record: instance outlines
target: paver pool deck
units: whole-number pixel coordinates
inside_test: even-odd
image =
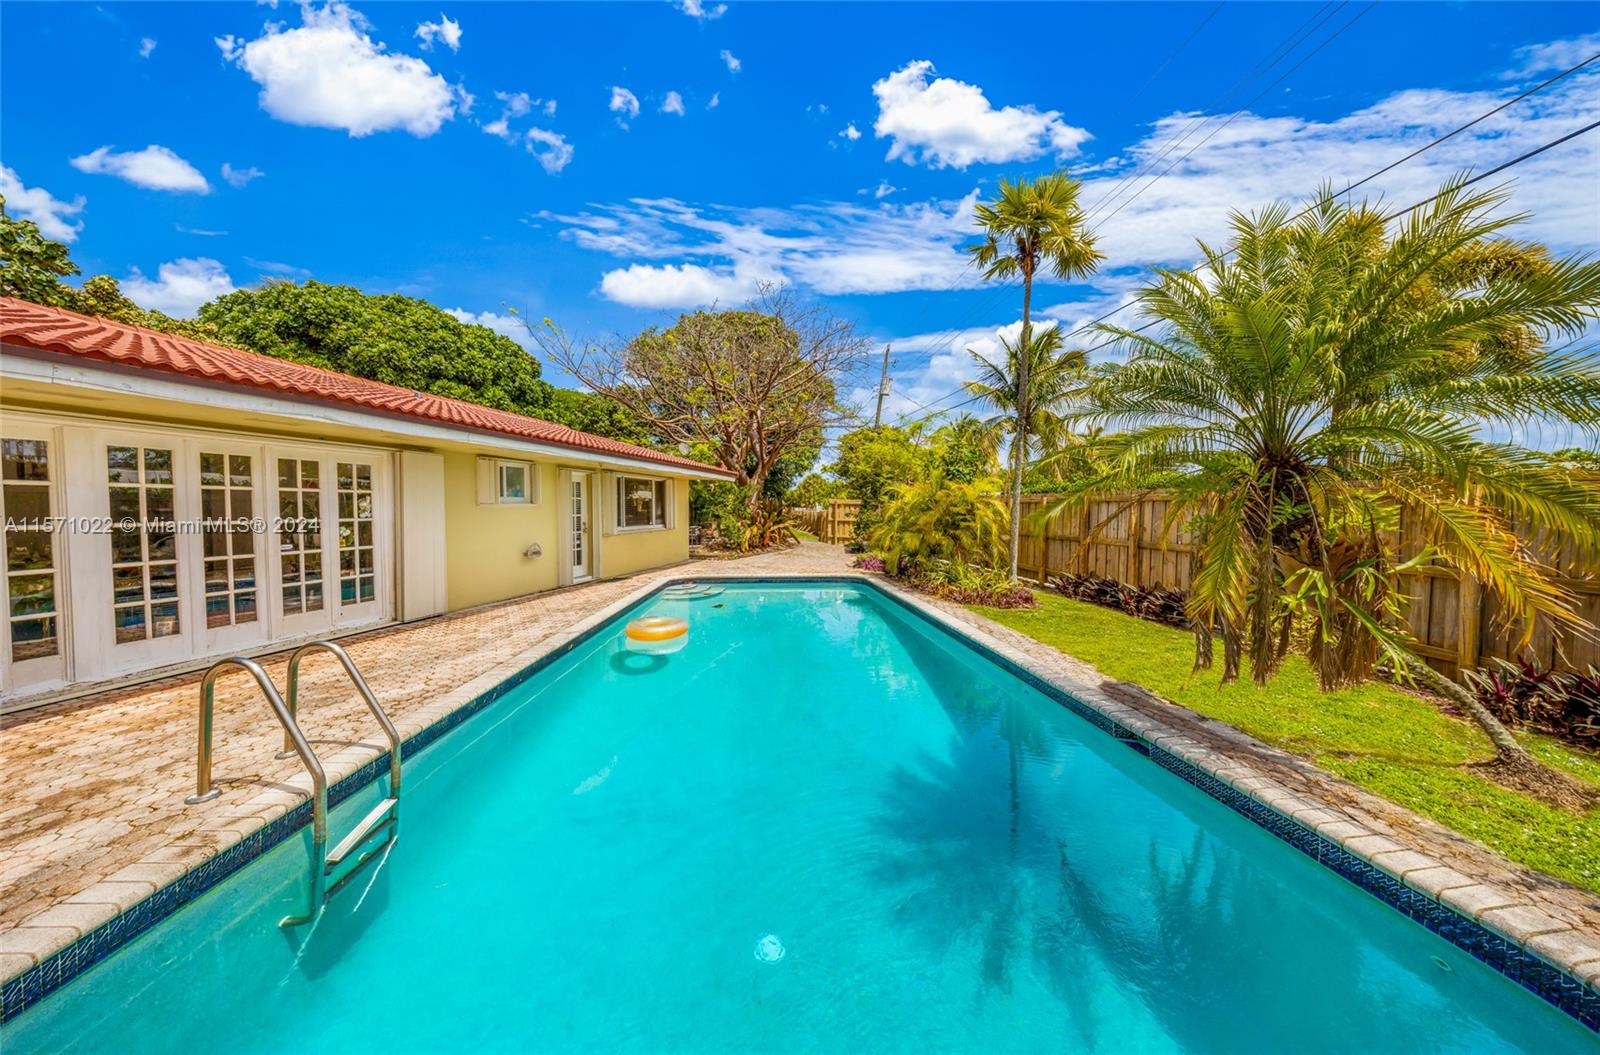
[[[282,735],[242,671],[218,681],[214,729],[216,800],[199,806],[184,805],[194,780],[198,672],[38,707],[0,721],[0,981],[18,974],[277,817],[304,798],[307,785],[298,759],[275,759]],[[1229,728],[1125,684],[1110,681],[1087,664],[955,605],[912,594],[884,582],[915,606],[959,628],[1159,745],[1334,840],[1415,888],[1466,913],[1600,989],[1600,897],[1527,869],[1420,816]],[[342,639],[404,738],[425,728],[664,581],[690,577],[855,575],[842,548],[807,542],[792,550],[731,560],[699,561]],[[334,783],[388,748],[366,709],[332,659],[312,657],[302,676],[301,724]],[[261,660],[276,684],[285,684],[287,652]]]

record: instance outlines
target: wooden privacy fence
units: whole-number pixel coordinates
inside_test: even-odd
[[[860,500],[835,499],[818,508],[794,510],[794,514],[801,528],[816,536],[822,542],[833,544],[842,544],[852,540],[855,526],[861,504]]]
[[[1193,566],[1192,537],[1177,527],[1162,537],[1169,501],[1159,496],[1106,495],[1093,497],[1078,514],[1056,513],[1037,525],[1034,520],[1054,495],[1023,495],[1022,537],[1019,552],[1019,575],[1042,582],[1068,571],[1114,579],[1135,586],[1188,590]],[[1474,579],[1440,563],[1402,575],[1401,588],[1410,599],[1406,616],[1416,652],[1445,675],[1458,678],[1460,671],[1483,665],[1489,658],[1514,659],[1520,628],[1506,626],[1498,617],[1498,601]],[[1536,625],[1531,645],[1519,654],[1544,666],[1580,671],[1600,666],[1600,641],[1563,629],[1557,631],[1542,617]],[[1600,577],[1578,567],[1571,551],[1551,554],[1562,585],[1577,597],[1579,614],[1591,624],[1600,625]],[[1402,515],[1397,540],[1399,554],[1407,560],[1423,550],[1423,533],[1415,518]]]
[[[1077,514],[1056,513],[1040,524],[1034,520],[1055,495],[1023,495],[1019,575],[1042,583],[1066,572],[1111,578],[1133,586],[1188,590],[1194,560],[1191,534],[1176,527],[1162,537],[1169,501],[1164,496],[1107,495],[1092,497]],[[1484,665],[1490,658],[1515,659],[1520,631],[1498,619],[1498,600],[1475,580],[1442,563],[1418,568],[1402,577],[1401,588],[1408,597],[1407,620],[1415,651],[1445,675],[1458,678],[1460,671]],[[1531,644],[1519,654],[1542,665],[1581,672],[1600,665],[1600,641],[1564,628],[1558,631],[1542,618],[1536,625]],[[800,525],[824,542],[843,543],[851,541],[861,502],[838,498],[817,509],[796,511]],[[1577,598],[1579,614],[1591,624],[1600,626],[1600,575],[1579,568],[1571,552],[1552,553],[1551,564],[1562,571],[1558,581]],[[1395,540],[1401,557],[1407,560],[1423,550],[1423,533],[1416,518],[1403,515]]]

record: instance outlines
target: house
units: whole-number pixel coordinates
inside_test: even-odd
[[[672,564],[688,557],[688,481],[728,479],[723,470],[529,417],[12,299],[0,297],[0,427],[8,618],[0,622],[0,702],[11,707],[82,687],[388,623],[409,621],[594,579]]]

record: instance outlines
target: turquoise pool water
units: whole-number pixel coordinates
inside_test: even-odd
[[[868,588],[848,585],[738,585],[701,600],[652,599],[640,612],[686,616],[693,628],[684,651],[653,661],[624,653],[619,622],[407,762],[402,834],[385,861],[341,890],[312,934],[280,932],[276,921],[304,899],[305,844],[288,842],[3,1030],[5,1052],[315,1052],[644,1051],[1541,1052],[1594,1051],[1594,1034]],[[370,804],[369,794],[335,812],[335,839]]]

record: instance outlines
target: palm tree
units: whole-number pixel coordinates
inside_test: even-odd
[[[916,569],[937,561],[949,561],[993,569],[1004,549],[1005,508],[983,485],[949,479],[942,469],[935,469],[926,479],[898,485],[883,508],[881,518],[868,537],[873,550],[881,554],[890,575]]]
[[[975,215],[985,240],[968,250],[986,279],[1008,280],[1019,275],[1023,286],[1022,326],[1018,346],[1028,348],[1032,338],[1031,309],[1033,282],[1041,268],[1063,280],[1078,280],[1092,273],[1104,257],[1096,248],[1094,236],[1085,230],[1085,217],[1078,200],[1081,184],[1061,171],[1030,181],[1001,181],[996,200],[976,206]],[[1014,430],[1011,493],[1010,575],[1016,578],[1020,525],[1023,452],[1027,441],[1027,425],[1019,415]],[[1029,361],[1023,356],[1018,373],[1015,404],[1019,414],[1025,402],[1021,395],[1028,387]]]
[[[1410,563],[1451,563],[1499,595],[1503,615],[1531,637],[1536,618],[1583,626],[1572,599],[1531,544],[1566,544],[1579,561],[1600,561],[1600,488],[1551,458],[1493,436],[1552,422],[1600,434],[1600,370],[1593,355],[1547,351],[1550,337],[1577,334],[1600,313],[1600,261],[1552,260],[1540,247],[1504,240],[1502,232],[1521,217],[1496,215],[1502,192],[1467,193],[1457,179],[1391,229],[1367,205],[1340,206],[1329,193],[1292,221],[1283,206],[1232,219],[1234,237],[1227,253],[1200,246],[1209,274],[1165,270],[1138,298],[1157,333],[1103,326],[1129,357],[1089,385],[1085,418],[1126,430],[1101,441],[1107,468],[1055,506],[1062,509],[1092,490],[1164,489],[1173,496],[1169,523],[1186,523],[1196,536],[1189,613],[1197,632],[1197,666],[1209,666],[1212,628],[1224,637],[1225,680],[1237,677],[1246,654],[1257,683],[1270,679],[1302,623],[1324,689],[1365,678],[1379,653],[1439,686],[1409,648],[1401,630],[1398,575],[1406,569],[1392,538],[1401,516],[1421,527],[1429,546]],[[1504,761],[1527,770],[1533,761],[1486,709],[1469,707]]]
[[[1071,443],[1072,434],[1063,414],[1083,388],[1088,376],[1088,362],[1082,350],[1063,351],[1063,334],[1055,326],[1033,332],[1024,350],[1023,340],[1000,339],[1002,354],[992,359],[968,348],[979,369],[978,379],[964,383],[965,390],[1001,412],[984,423],[996,438],[1011,432],[1014,482],[1026,471],[1030,446],[1043,451],[1054,451]]]

